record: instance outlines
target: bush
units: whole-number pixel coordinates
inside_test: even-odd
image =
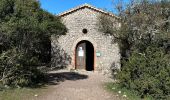
[[[156,99],[165,99],[170,98],[170,57],[163,52],[165,51],[160,48],[153,47],[149,46],[143,53],[139,53],[136,51],[134,51],[128,59],[123,61],[122,72],[121,70],[118,74],[118,78],[120,81],[121,86],[125,87],[128,89],[136,91],[142,98],[146,96],[150,95]]]
[[[38,70],[36,66],[27,66],[31,63],[32,65],[33,63],[26,58],[25,59],[24,53],[17,52],[17,50],[16,49],[12,49],[5,52],[0,55],[0,81],[1,81],[3,85],[15,86],[19,86],[21,87],[25,86],[29,86],[39,82],[43,79],[43,74]]]
[[[51,56],[51,43],[50,39],[51,35],[60,35],[65,34],[66,30],[67,31],[65,26],[61,23],[60,19],[53,15],[41,9],[39,2],[36,0],[0,0],[0,84],[4,85],[23,86],[29,86],[39,82],[42,78],[43,80],[43,75],[39,68],[38,70],[36,66],[44,66],[49,64]]]

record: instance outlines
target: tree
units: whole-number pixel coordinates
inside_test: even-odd
[[[119,13],[120,20],[118,20],[121,25],[121,27],[120,28],[110,27],[110,22],[114,22],[113,21],[109,21],[111,20],[105,16],[100,16],[99,20],[100,26],[102,26],[100,30],[107,34],[113,35],[116,39],[122,49],[122,55],[125,56],[130,55],[126,53],[128,52],[137,49],[140,51],[145,50],[148,45],[154,44],[162,46],[164,45],[165,49],[167,49],[168,45],[170,42],[169,40],[170,36],[170,25],[169,18],[170,14],[169,9],[170,5],[168,1],[164,0],[161,2],[152,1],[148,0],[140,0],[140,2],[138,1],[137,3],[132,0],[127,7],[122,7],[122,4],[118,4],[117,7],[116,7]]]
[[[4,78],[3,76],[7,76],[2,74],[3,73],[10,74],[9,69],[13,70],[14,67],[16,71],[20,72],[24,72],[24,70],[28,70],[29,74],[31,74],[30,76],[34,75],[36,76],[36,69],[38,72],[37,66],[43,65],[48,63],[50,60],[51,47],[50,38],[52,34],[60,35],[65,34],[66,30],[65,26],[61,23],[60,19],[49,13],[40,8],[40,6],[38,2],[34,0],[0,0],[0,54],[1,62],[0,78],[1,80],[4,84],[4,80],[12,79],[13,75]],[[33,82],[31,78],[27,78],[29,77],[29,75],[27,75],[28,77],[22,77],[22,79],[26,79],[25,78],[29,79],[30,83]],[[13,80],[13,82],[19,79],[15,78],[14,78],[8,83],[5,82],[5,84],[10,84]],[[18,77],[23,75],[25,73],[17,73]],[[11,62],[7,61],[6,62],[7,59],[11,57]],[[8,72],[4,72],[6,68],[8,68]],[[23,81],[24,85],[29,85],[29,82],[25,82],[28,84],[25,84]],[[32,68],[35,69],[35,71],[31,70]],[[22,69],[16,69],[16,67],[20,68]],[[38,81],[38,76],[37,79]]]
[[[151,96],[155,99],[168,99],[170,94],[170,80],[169,82],[170,77],[169,62],[170,62],[169,58],[170,38],[170,2],[166,0],[159,1],[147,0],[138,0],[138,2],[135,2],[132,0],[127,7],[121,6],[124,4],[118,4],[117,8],[119,13],[120,20],[118,20],[121,24],[121,28],[110,27],[111,20],[104,16],[100,16],[99,20],[101,31],[111,35],[115,37],[115,39],[119,44],[121,50],[122,58],[122,64],[121,71],[118,71],[117,78],[120,82],[121,86],[131,90],[137,92],[142,98],[146,96]]]

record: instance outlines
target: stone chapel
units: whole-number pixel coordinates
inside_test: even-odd
[[[66,27],[68,30],[66,34],[59,37],[57,36],[51,36],[51,40],[52,40],[51,44],[52,48],[52,66],[58,67],[62,67],[70,70],[71,69],[79,70],[92,71],[98,71],[106,74],[110,74],[113,69],[120,69],[120,52],[119,47],[117,43],[113,43],[114,37],[105,35],[101,32],[99,31],[98,26],[98,17],[101,15],[105,15],[113,19],[113,21],[115,21],[119,18],[117,16],[109,12],[99,9],[88,4],[83,4],[85,5],[82,5],[62,13],[56,16],[60,17],[63,23]],[[120,25],[118,22],[116,26]]]

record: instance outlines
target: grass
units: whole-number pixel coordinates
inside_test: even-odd
[[[0,100],[28,100],[33,99],[38,97],[36,96],[39,96],[43,94],[47,89],[45,88],[19,88],[21,89],[18,88],[16,89],[5,89],[1,91],[0,92]]]
[[[107,90],[111,91],[111,92],[115,93],[126,100],[154,100],[149,97],[147,97],[143,99],[139,98],[141,97],[136,94],[136,93],[125,88],[121,88],[119,84],[117,83],[106,83],[106,86]]]

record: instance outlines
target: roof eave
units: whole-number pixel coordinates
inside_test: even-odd
[[[84,5],[79,6],[75,8],[71,9],[67,11],[57,15],[58,17],[62,17],[76,11],[80,9],[87,8],[89,8],[98,12],[102,13],[106,15],[108,15],[112,17],[114,17],[120,19],[120,18],[112,13],[108,12],[105,11],[92,6],[88,4],[84,4]]]

